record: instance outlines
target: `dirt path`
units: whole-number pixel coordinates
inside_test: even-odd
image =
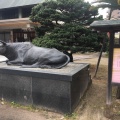
[[[98,52],[96,53],[91,53],[79,54],[81,53],[77,54],[74,54],[73,59],[74,57],[74,62],[81,63],[81,62],[86,63],[88,63],[96,65],[98,61],[99,53]],[[100,63],[100,65],[107,65],[108,64],[108,60],[107,55],[106,53],[103,53],[102,56]]]
[[[109,118],[104,117],[104,113],[106,105],[106,99],[107,81],[107,75],[108,59],[104,53],[103,55],[100,63],[100,67],[98,71],[97,76],[96,78],[92,78],[92,84],[88,90],[75,111],[71,116],[67,115],[63,115],[61,114],[48,111],[40,110],[35,109],[35,110],[28,109],[19,107],[6,103],[3,106],[1,100],[0,111],[0,120],[41,120],[110,120]],[[74,54],[74,62],[79,63],[90,63],[90,73],[92,77],[93,77],[95,70],[99,54],[99,53],[90,54],[90,53],[88,54]],[[113,109],[114,116],[110,118],[113,120],[120,120],[120,100],[116,100],[115,96],[116,92],[116,88],[114,86],[112,95],[113,101]]]
[[[120,100],[117,100],[116,97],[116,87],[111,87],[113,88],[112,93],[112,108],[111,113],[112,111],[112,115],[109,119],[105,117],[104,116],[105,111],[106,107],[106,98],[107,88],[108,64],[108,59],[106,54],[103,54],[102,58],[101,59],[100,64],[96,78],[93,78],[95,71],[96,66],[98,61],[99,53],[96,53],[92,54],[88,54],[87,56],[84,54],[83,56],[80,54],[75,54],[74,57],[75,61],[73,62],[81,63],[81,62],[85,63],[89,63],[91,67],[90,66],[90,71],[92,78],[92,84],[91,86],[84,97],[78,108],[77,114],[78,112],[79,116],[77,119],[78,120],[120,120]],[[81,59],[80,56],[85,57],[84,56],[87,58]],[[82,111],[80,106],[83,106],[84,105],[83,109]],[[87,57],[88,56],[88,59]]]

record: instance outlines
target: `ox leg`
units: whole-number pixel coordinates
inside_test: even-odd
[[[51,69],[51,66],[47,65],[39,65],[39,63],[36,63],[32,65],[23,65],[20,67],[25,68],[47,68]]]
[[[22,62],[17,60],[13,60],[15,61],[8,61],[6,62],[8,66],[9,65],[14,65],[21,66],[22,64]]]
[[[52,67],[48,65],[39,65],[39,68],[46,68],[51,69]]]
[[[24,64],[20,67],[25,68],[38,68],[39,66],[39,64],[37,63],[30,65],[24,65]]]

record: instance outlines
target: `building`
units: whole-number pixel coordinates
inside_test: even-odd
[[[120,19],[120,10],[116,9],[118,10],[113,10],[113,11],[111,15],[111,19],[117,20],[115,19]]]
[[[118,8],[117,10],[113,10],[111,16],[110,20],[116,20],[120,19],[120,10]],[[114,35],[115,39],[114,40],[115,44],[119,44],[120,42],[120,32],[115,32],[115,37]]]
[[[30,41],[35,37],[34,26],[39,25],[35,23],[32,23],[29,19],[29,18],[31,11],[32,7],[37,4],[43,2],[43,0],[1,0],[0,3],[0,40],[2,40],[8,42],[19,42]]]

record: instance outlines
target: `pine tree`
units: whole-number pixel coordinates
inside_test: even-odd
[[[92,9],[91,11],[91,6],[90,4],[85,2],[82,0],[49,0],[45,2],[42,2],[44,3],[38,5],[33,8],[31,14],[30,19],[34,22],[38,22],[42,25],[40,27],[36,28],[36,30],[38,37],[32,42],[35,44],[39,46],[49,47],[52,48],[54,47],[62,51],[67,51],[69,50],[73,52],[82,51],[86,51],[99,50],[100,44],[99,38],[97,34],[92,32],[91,30],[86,27],[93,22],[95,20],[101,19],[101,16],[97,17],[98,13],[97,9]]]

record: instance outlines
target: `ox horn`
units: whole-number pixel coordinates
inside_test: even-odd
[[[0,41],[2,43],[4,44],[2,45],[6,45],[6,42],[5,42],[1,40]]]

